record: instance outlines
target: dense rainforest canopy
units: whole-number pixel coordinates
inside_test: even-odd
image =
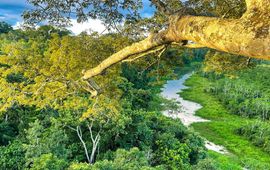
[[[173,43],[177,43],[181,46],[194,47],[205,47],[236,54],[257,58],[270,59],[269,40],[270,42],[269,26],[270,14],[269,16],[270,5],[268,0],[258,0],[232,1],[222,0],[221,2],[215,1],[188,1],[184,2],[180,1],[173,1],[149,0],[158,9],[152,21],[147,21],[155,31],[149,35],[149,37],[137,43],[131,45],[117,52],[102,62],[95,68],[85,71],[83,78],[87,80],[95,76],[100,74],[109,67],[125,59],[144,53],[148,53],[152,50],[157,51]],[[51,23],[60,25],[67,24],[72,15],[76,17],[79,22],[92,18],[98,18],[103,20],[109,28],[114,26],[125,19],[126,24],[141,21],[138,11],[142,6],[142,1],[60,1],[55,1],[47,0],[39,1],[31,0],[30,2],[35,6],[34,10],[24,12],[26,23],[33,24],[47,19]],[[97,91],[91,93],[95,95]],[[97,89],[92,85],[95,91]]]
[[[27,0],[33,8],[23,13],[25,27],[14,30],[8,23],[0,22],[0,169],[69,169],[73,170],[102,169],[133,169],[241,169],[245,167],[252,169],[266,169],[270,167],[269,152],[269,120],[270,116],[269,69],[270,49],[270,0],[264,0],[150,0],[151,6],[156,9],[152,17],[143,17],[140,11],[145,2],[132,0],[111,1],[107,0]],[[203,103],[207,111],[202,110],[200,114],[214,122],[207,124],[195,124],[194,129],[185,127],[180,120],[166,117],[162,114],[162,110],[173,109],[176,105],[175,101],[166,100],[159,95],[161,88],[168,79],[175,79],[193,70],[197,72],[193,80],[198,86],[192,88],[198,96],[194,99],[190,90],[190,99]],[[102,20],[108,30],[104,34],[83,32],[77,36],[65,29],[75,17],[79,23],[91,18]],[[213,133],[210,138],[227,147],[234,157],[216,155],[206,150],[204,140],[198,132],[205,129],[205,135]],[[217,131],[228,135],[225,137],[216,137]],[[227,123],[221,125],[215,122],[218,118]],[[240,123],[229,122],[231,116]],[[240,151],[232,149],[232,145],[239,146]],[[239,156],[241,152],[247,153],[247,157]],[[239,141],[245,141],[245,146],[241,145]],[[208,100],[212,109],[208,109]],[[40,25],[44,20],[47,25]],[[221,131],[218,127],[224,127]]]

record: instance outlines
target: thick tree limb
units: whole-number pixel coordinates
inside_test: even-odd
[[[194,49],[195,48],[205,48],[205,46],[200,44],[188,44],[183,47],[192,48]]]
[[[100,74],[106,69],[111,66],[121,61],[130,57],[131,56],[143,53],[153,49],[154,48],[164,44],[170,43],[167,37],[167,31],[163,31],[159,33],[154,35],[151,35],[147,38],[146,39],[139,42],[132,44],[134,45],[129,46],[114,54],[108,58],[103,61],[97,67],[82,73],[84,74],[83,79],[85,80]]]
[[[247,10],[253,10],[255,9],[263,11],[268,11],[269,13],[270,7],[270,1],[268,0],[245,0],[247,8]]]
[[[183,17],[170,27],[171,37],[176,43],[183,40],[190,40],[194,42],[203,46],[221,51],[227,52],[240,55],[247,56],[254,58],[270,60],[270,48],[269,23],[257,22],[259,23],[252,23],[252,19],[242,18],[238,20],[231,20],[208,17],[202,17],[186,16]],[[264,19],[259,17],[258,20],[266,21]],[[267,22],[269,22],[270,18],[268,17]]]
[[[247,4],[247,12],[239,19],[226,19],[210,17],[196,16],[187,16],[177,15],[171,16],[169,28],[165,31],[163,31],[142,41],[125,48],[105,60],[98,66],[85,72],[83,78],[88,79],[101,73],[106,69],[119,62],[128,58],[133,55],[143,53],[164,44],[175,42],[181,42],[185,40],[189,40],[206,47],[234,54],[260,59],[270,60],[270,6],[270,0],[246,0]]]

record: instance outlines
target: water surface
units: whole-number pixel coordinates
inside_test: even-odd
[[[185,87],[184,83],[192,74],[193,73],[189,73],[187,74],[186,74],[178,80],[173,80],[167,81],[167,82],[162,89],[161,95],[165,98],[171,100],[175,99],[178,103],[179,101],[180,110],[173,113],[172,112],[171,110],[167,110],[163,112],[164,115],[170,117],[175,118],[179,118],[183,124],[187,127],[193,123],[198,122],[205,122],[210,121],[195,115],[196,111],[197,111],[203,107],[200,104],[190,101],[184,99],[178,94],[184,89],[190,88],[186,86]],[[206,140],[205,145],[207,149],[215,151],[219,153],[224,154],[228,153],[228,151],[222,146],[217,145],[211,142]]]

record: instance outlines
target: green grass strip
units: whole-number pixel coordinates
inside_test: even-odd
[[[203,90],[212,84],[206,79],[196,74],[186,81],[185,85],[189,86],[191,88],[184,90],[180,95],[185,99],[196,102],[202,105],[204,107],[196,112],[196,116],[197,115],[206,119],[211,120],[211,122],[198,123],[194,123],[192,127],[195,131],[200,133],[200,135],[213,142],[216,144],[225,146],[229,151],[232,155],[222,155],[215,153],[209,151],[209,156],[221,164],[219,169],[237,169],[241,166],[253,170],[266,170],[270,169],[270,155],[265,152],[263,152],[261,148],[254,146],[251,142],[235,133],[235,130],[245,124],[255,122],[255,119],[250,119],[241,117],[236,115],[230,114],[226,108],[219,102],[217,98],[208,93]]]

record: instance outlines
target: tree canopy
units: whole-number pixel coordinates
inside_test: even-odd
[[[124,0],[27,0],[34,7],[24,13],[25,23],[31,25],[44,21],[52,24],[33,28],[29,27],[13,30],[7,23],[0,23],[0,167],[6,169],[161,169],[217,169],[221,166],[225,169],[241,169],[245,167],[257,169],[267,169],[269,165],[269,125],[269,63],[258,59],[269,59],[269,0],[190,0],[186,1],[174,0],[149,0],[150,4],[157,9],[151,18],[143,18],[140,11],[146,1]],[[205,106],[200,113],[213,121],[195,124],[196,131],[206,130],[200,135],[184,126],[178,118],[174,119],[163,115],[163,110],[180,111],[177,100],[166,100],[160,94],[161,89],[167,80],[176,78],[194,70],[199,72],[189,80],[194,86],[186,91],[186,95]],[[75,35],[63,28],[75,17],[81,23],[91,18],[102,20],[111,31],[101,34],[94,32]],[[204,141],[200,136],[205,134],[229,148],[235,156],[225,155],[220,157],[206,151]],[[223,163],[226,157],[231,157],[233,162],[237,162],[237,166]],[[262,150],[252,145],[260,147],[268,153],[262,154]],[[236,115],[228,115],[229,110]],[[249,127],[249,122],[255,124]]]
[[[149,54],[153,51],[158,51],[165,46],[175,43],[183,47],[198,48],[207,47],[217,50],[250,57],[269,60],[270,56],[270,51],[269,46],[270,40],[269,27],[270,29],[269,0],[256,0],[234,1],[227,0],[215,1],[192,0],[183,2],[178,0],[172,1],[150,0],[151,4],[157,8],[152,22],[148,21],[145,23],[152,23],[159,28],[147,38],[120,50],[101,62],[97,67],[84,72],[83,79],[88,80],[100,74],[113,65],[123,60],[139,55]],[[133,25],[140,18],[138,9],[143,7],[141,1],[69,1],[59,1],[43,0],[41,1],[31,0],[30,3],[34,5],[34,9],[25,13],[25,20],[29,23],[35,23],[46,19],[50,22],[57,24],[65,23],[72,18],[72,14],[75,10],[75,16],[79,22],[92,18],[98,18],[104,21],[109,27],[114,26],[124,18]],[[97,89],[91,82],[93,91],[92,94],[97,94]],[[127,14],[127,11],[131,13],[131,15]]]

